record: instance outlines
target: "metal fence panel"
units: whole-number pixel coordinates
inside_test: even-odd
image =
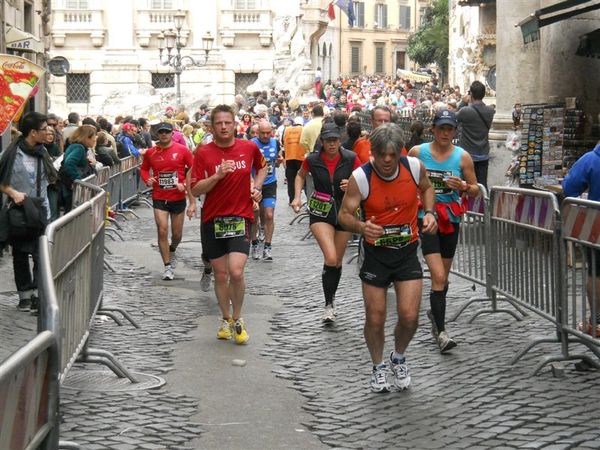
[[[20,450],[27,448],[58,449],[58,434],[52,432],[58,425],[58,385],[56,374],[58,360],[55,335],[49,331],[43,331],[23,347],[6,359],[0,366],[0,449]]]

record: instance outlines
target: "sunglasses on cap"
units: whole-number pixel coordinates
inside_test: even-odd
[[[157,133],[160,134],[168,134],[172,132],[172,130],[168,130],[162,129],[164,130],[158,130]]]

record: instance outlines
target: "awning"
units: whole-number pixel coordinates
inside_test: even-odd
[[[431,81],[431,76],[427,74],[417,73],[410,71],[398,69],[396,73],[397,77],[411,81],[415,83],[427,83]]]
[[[596,0],[565,0],[555,4],[535,11],[515,26],[521,27],[523,38],[525,44],[539,40],[540,36],[539,30],[543,27],[585,13],[600,9],[600,1]],[[580,8],[575,8],[579,6],[583,6]]]
[[[38,53],[44,53],[44,46],[40,39],[29,33],[8,25],[5,36],[7,49],[8,48],[14,49],[20,51]]]
[[[484,6],[488,4],[496,3],[496,0],[458,0],[458,5],[461,6]]]

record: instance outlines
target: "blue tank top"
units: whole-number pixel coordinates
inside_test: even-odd
[[[267,162],[267,174],[265,179],[262,185],[267,185],[273,183],[277,181],[275,168],[277,168],[275,164],[277,159],[278,152],[277,151],[277,140],[274,138],[270,138],[269,142],[265,144],[261,142],[258,138],[253,138],[251,141],[257,145]]]
[[[449,158],[442,162],[435,160],[431,154],[430,143],[424,143],[419,146],[419,158],[424,164],[429,179],[435,191],[435,199],[436,203],[461,203],[461,197],[458,191],[450,189],[446,185],[445,180],[450,176],[456,176],[462,179],[463,175],[461,168],[461,163],[462,155],[464,151],[461,147],[455,146],[453,151]],[[460,217],[455,217],[451,215],[451,222],[460,222]],[[419,218],[422,218],[423,212],[419,210]]]

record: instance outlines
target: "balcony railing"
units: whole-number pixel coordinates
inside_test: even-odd
[[[106,32],[106,27],[104,23],[104,14],[102,9],[55,9],[53,13],[52,33],[54,45],[59,47],[63,45],[68,34],[89,34],[93,45],[97,47],[103,45]]]
[[[272,30],[271,15],[271,11],[266,9],[254,10],[245,10],[223,9],[221,12],[221,24],[222,28],[226,28],[235,33],[242,32],[254,32],[259,33]]]

